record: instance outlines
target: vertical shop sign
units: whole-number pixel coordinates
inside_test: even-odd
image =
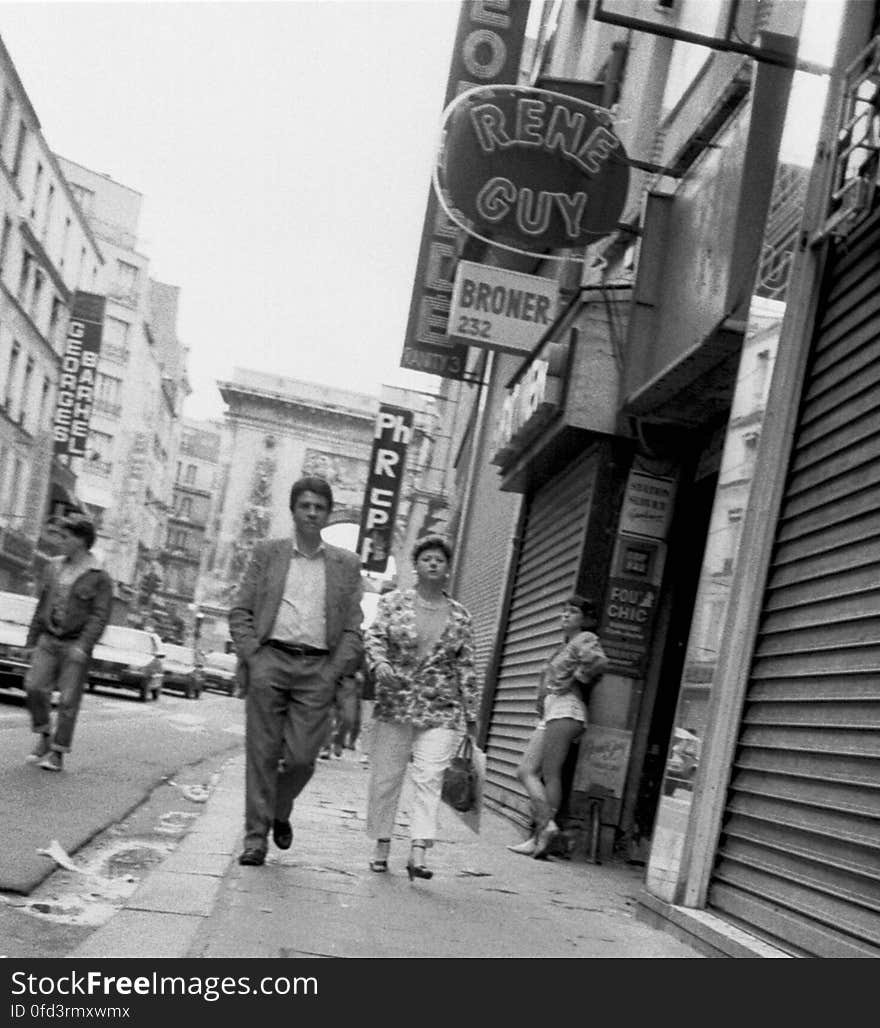
[[[357,550],[364,571],[383,573],[386,569],[392,546],[394,529],[407,448],[412,435],[413,413],[398,407],[381,404],[376,418],[374,438],[358,536]]]
[[[101,344],[105,303],[105,296],[78,291],[74,294],[61,368],[58,393],[53,421],[54,452],[59,455],[84,456],[94,396],[96,370]]]
[[[637,679],[644,677],[656,619],[657,603],[666,553],[666,542],[674,506],[677,482],[672,476],[654,473],[637,459],[637,465],[630,472],[626,486],[610,575],[598,632],[614,673]]]
[[[468,344],[451,340],[447,331],[453,282],[458,255],[458,229],[442,210],[434,192],[430,188],[401,362],[402,367],[460,381],[466,370]],[[518,76],[529,3],[524,0],[467,0],[462,4],[445,99],[444,107],[463,91],[478,85],[515,82]]]

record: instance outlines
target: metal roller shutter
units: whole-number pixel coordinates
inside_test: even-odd
[[[486,746],[487,768],[484,794],[487,802],[524,825],[530,820],[529,802],[514,773],[536,722],[535,699],[541,669],[560,641],[559,616],[561,602],[574,590],[583,548],[595,473],[596,457],[584,456],[541,489],[530,502],[523,531],[523,542],[516,571]]]
[[[719,849],[708,898],[708,905],[777,939],[795,952],[819,956],[880,956],[880,418],[880,215],[878,211],[830,258],[826,297],[815,333],[751,671]]]

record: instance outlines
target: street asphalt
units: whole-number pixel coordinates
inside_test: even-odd
[[[141,703],[127,696],[90,693],[85,695],[71,754],[65,758],[65,771],[50,773],[25,760],[34,743],[25,707],[13,703],[0,705],[0,822],[3,826],[4,845],[0,849],[0,892],[28,894],[58,867],[55,861],[41,852],[56,842],[66,854],[73,854],[102,831],[122,820],[176,769],[222,754],[241,750],[243,731],[242,703],[220,696],[190,702],[176,695],[163,696],[157,703]]]
[[[319,762],[316,774],[295,807],[293,847],[283,852],[271,845],[263,867],[239,867],[236,858],[241,848],[243,801],[243,755],[227,760],[197,821],[172,852],[145,877],[123,907],[68,955],[73,958],[260,957],[340,956],[395,957],[698,957],[704,955],[668,932],[652,927],[636,917],[643,870],[620,863],[600,866],[561,860],[537,861],[510,853],[505,844],[521,841],[521,832],[500,816],[484,811],[480,833],[475,835],[450,809],[442,807],[439,838],[428,859],[435,872],[433,880],[410,882],[404,870],[408,847],[405,788],[388,873],[376,875],[367,868],[372,845],[363,832],[368,771],[351,751],[341,758]]]

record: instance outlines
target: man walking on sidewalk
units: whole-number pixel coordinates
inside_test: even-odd
[[[39,738],[27,760],[38,761],[41,768],[57,772],[63,769],[63,754],[70,751],[91,652],[109,620],[112,606],[112,583],[110,577],[90,551],[95,539],[95,530],[90,518],[81,514],[71,514],[56,524],[63,554],[49,563],[27,638],[27,647],[35,647],[25,682],[26,696],[33,730]],[[54,688],[59,691],[56,726],[53,735],[51,723],[51,701]]]
[[[289,499],[293,522],[292,537],[258,541],[229,614],[230,631],[242,667],[241,688],[246,700],[246,764],[245,841],[238,863],[257,866],[264,863],[270,824],[274,843],[281,849],[289,848],[293,839],[290,818],[293,802],[313,775],[316,757],[325,738],[327,722],[338,678],[358,665],[362,651],[361,569],[355,553],[324,543],[320,535],[334,506],[331,486],[319,477],[304,477],[294,483]]]

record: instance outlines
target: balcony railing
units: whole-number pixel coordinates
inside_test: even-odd
[[[100,398],[95,398],[93,405],[94,410],[108,416],[117,418],[121,416],[122,406],[120,403],[112,403]]]
[[[100,353],[101,357],[118,364],[128,364],[130,357],[130,350],[127,346],[105,342],[102,344]]]

